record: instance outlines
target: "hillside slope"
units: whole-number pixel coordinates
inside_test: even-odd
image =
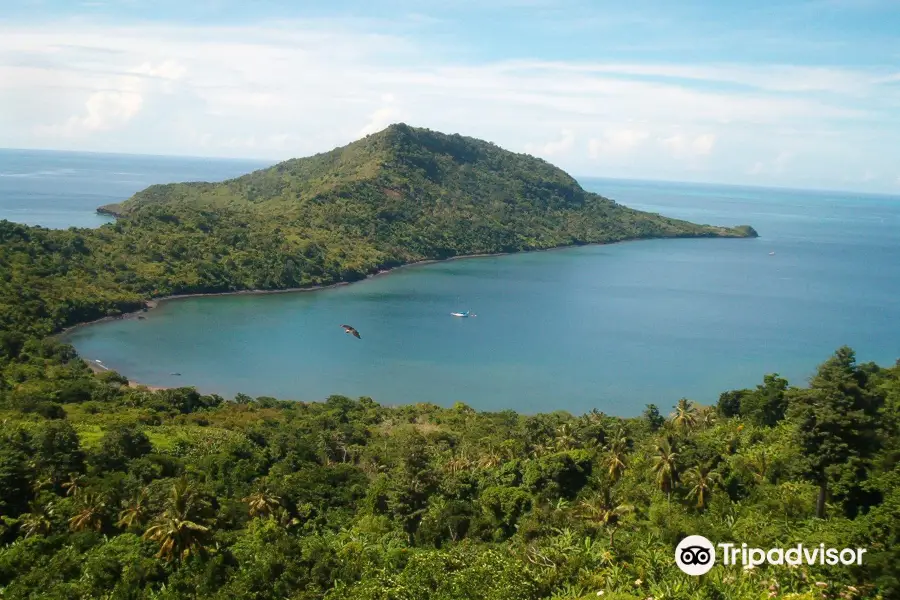
[[[750,231],[702,226],[633,210],[585,190],[568,174],[540,159],[504,150],[487,142],[457,135],[447,135],[400,124],[331,152],[289,161],[219,184],[196,183],[152,186],[121,205],[104,208],[126,218],[189,209],[244,214],[256,221],[278,222],[283,230],[301,231],[312,227],[370,243],[393,260],[405,261],[486,252],[508,252],[583,243],[607,242],[642,237],[719,236],[747,236]]]
[[[582,189],[570,175],[540,159],[507,151],[483,141],[396,124],[379,133],[324,154],[288,161],[226,182],[153,185],[123,203],[100,208],[120,216],[116,222],[94,230],[48,230],[0,221],[0,325],[46,334],[72,324],[138,308],[147,298],[176,294],[222,292],[253,289],[282,289],[357,280],[377,271],[410,262],[469,254],[508,252],[581,244],[659,237],[755,237],[752,227],[728,228],[699,225],[634,210]]]

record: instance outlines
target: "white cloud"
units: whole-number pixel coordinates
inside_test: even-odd
[[[512,61],[506,64],[510,70],[524,69],[568,72],[578,74],[608,74],[653,77],[669,80],[690,80],[705,82],[732,84],[761,90],[783,92],[812,92],[823,91],[855,95],[864,94],[879,85],[891,82],[898,74],[881,71],[857,71],[839,68],[813,67],[786,65],[772,65],[758,66],[735,64],[689,65],[663,64],[641,64],[565,63],[546,61]]]
[[[526,152],[532,154],[543,157],[548,158],[565,154],[569,152],[573,147],[575,143],[575,133],[570,129],[563,129],[560,133],[560,138],[541,144],[536,144],[530,143],[525,145]]]
[[[794,157],[794,153],[787,151],[781,151],[776,157],[773,163],[774,171],[776,174],[780,174],[784,172],[790,162]]]
[[[683,134],[678,134],[668,137],[660,139],[660,143],[669,150],[674,157],[680,159],[706,156],[710,154],[716,142],[716,135],[710,133],[706,133],[695,136],[691,136]]]
[[[747,173],[751,175],[761,175],[765,174],[774,175],[780,175],[786,172],[788,166],[795,156],[793,152],[785,150],[781,150],[771,161],[757,161],[748,169]]]
[[[123,126],[141,111],[143,103],[143,97],[137,90],[103,90],[92,93],[87,99],[82,112],[67,119],[63,124],[46,126],[39,125],[36,129],[38,134],[53,136],[57,135],[63,137],[79,137],[88,135],[94,132],[100,132]]]
[[[591,159],[599,159],[613,156],[617,157],[630,154],[646,140],[651,136],[646,130],[624,128],[605,131],[601,137],[590,139],[588,143],[588,154]]]
[[[377,132],[385,128],[391,124],[402,120],[403,113],[401,109],[395,105],[396,97],[391,93],[385,93],[380,96],[382,106],[370,114],[367,124],[359,131],[357,137],[363,137]]]
[[[166,60],[161,63],[155,65],[149,62],[145,62],[131,71],[134,73],[165,79],[176,80],[183,78],[187,71],[186,67],[177,61],[171,60]]]
[[[361,137],[380,131],[393,123],[401,120],[401,113],[396,107],[387,106],[378,109],[371,114],[368,122],[360,131],[358,136]]]
[[[456,63],[431,55],[431,41],[370,33],[346,24],[300,22],[236,27],[93,26],[72,22],[29,27],[0,24],[0,137],[5,145],[158,153],[266,157],[274,160],[324,151],[399,121],[484,138],[511,149],[522,149],[549,159],[573,173],[659,177],[679,176],[686,164],[718,180],[747,176],[781,181],[801,175],[830,177],[847,163],[861,173],[869,163],[874,173],[886,173],[897,130],[895,114],[900,95],[890,84],[897,70],[724,65],[593,64],[523,61]]]

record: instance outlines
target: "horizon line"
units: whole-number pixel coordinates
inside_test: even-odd
[[[893,198],[900,198],[900,192],[876,191],[866,191],[844,188],[820,188],[783,185],[767,185],[704,180],[691,180],[623,177],[595,174],[573,174],[545,159],[541,159],[562,170],[575,179],[579,184],[586,179],[597,179],[614,181],[688,185],[701,185],[786,191],[840,193]],[[143,153],[139,152],[121,152],[43,148],[20,148],[0,146],[0,152],[28,152],[95,155],[100,156],[120,156],[148,158],[229,161],[234,162],[259,163],[264,169],[286,161],[306,157],[275,158],[232,157],[204,155]]]

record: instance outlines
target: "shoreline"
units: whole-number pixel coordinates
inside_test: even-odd
[[[82,360],[94,374],[113,371],[113,370],[99,362],[82,358]],[[174,389],[168,387],[147,385],[130,379],[128,379],[128,387],[134,389],[145,388],[151,391],[160,391],[168,389]],[[121,376],[122,374],[115,371]]]
[[[395,271],[408,268],[458,260],[484,258],[522,254],[555,251],[587,246],[596,246],[616,244],[643,240],[624,240],[617,242],[571,245],[515,252],[459,255],[443,259],[428,259],[406,263],[378,271],[358,280],[352,281],[342,281],[329,284],[322,284],[310,286],[267,290],[261,289],[238,290],[223,292],[202,292],[162,296],[144,300],[145,308],[71,325],[48,337],[54,338],[61,338],[78,329],[93,325],[117,320],[132,319],[159,307],[163,303],[194,298],[227,296],[283,294],[321,291],[359,283],[370,279],[387,275]],[[647,238],[651,239],[670,239],[668,238]]]
[[[77,324],[67,327],[49,337],[65,342],[65,336],[80,328],[117,320],[134,319],[145,313],[157,308],[163,303],[192,298],[244,295],[260,295],[314,292],[353,284],[389,274],[400,269],[456,260],[493,257],[524,253],[523,251],[513,253],[493,253],[462,255],[455,256],[444,259],[429,259],[403,264],[376,272],[356,281],[350,282],[343,281],[330,284],[271,290],[262,290],[256,289],[225,292],[194,293],[157,297],[144,301],[144,308]],[[157,391],[176,388],[144,384],[130,378],[122,373],[115,371],[128,379],[129,388],[146,388],[152,391]],[[102,364],[79,355],[81,359],[95,374],[114,370]],[[570,245],[524,252],[540,252],[578,247],[574,245]],[[589,244],[593,245],[608,245],[606,244]],[[622,240],[626,241],[640,241],[638,240]],[[188,385],[184,387],[196,387]]]
[[[694,237],[648,238],[637,238],[606,242],[574,244],[523,251],[459,255],[441,259],[426,259],[403,264],[380,270],[356,281],[342,281],[329,284],[269,290],[254,289],[219,292],[180,294],[165,296],[144,300],[144,308],[133,311],[76,324],[65,328],[49,337],[65,342],[65,336],[81,328],[115,320],[136,319],[142,314],[158,308],[162,303],[194,298],[225,296],[282,294],[320,291],[358,283],[374,278],[387,275],[397,270],[457,260],[485,258],[556,251],[593,246],[603,246],[662,239],[668,240],[689,239],[706,239],[707,235]],[[154,391],[174,388],[147,385],[129,379],[129,388],[144,387]],[[103,372],[97,370],[98,364],[81,356],[84,362],[96,373]],[[751,237],[716,236],[711,239],[756,239]],[[112,370],[101,363],[102,370]]]
[[[223,292],[201,292],[163,296],[143,300],[144,308],[71,325],[47,337],[58,339],[80,328],[116,320],[136,318],[142,314],[159,307],[162,303],[194,298],[225,296],[282,294],[320,291],[353,284],[389,274],[397,270],[457,260],[486,258],[567,250],[576,248],[614,245],[637,242],[657,240],[701,239],[757,239],[753,237],[722,236],[686,236],[682,237],[659,237],[626,239],[615,241],[574,244],[520,251],[459,255],[441,259],[425,259],[399,265],[378,271],[358,280],[352,281],[342,281],[329,284],[321,284],[309,286],[268,290],[264,289],[239,290]]]
[[[342,281],[329,284],[322,284],[310,286],[267,290],[261,289],[238,290],[223,292],[202,292],[162,296],[144,300],[145,308],[71,325],[48,337],[55,338],[60,338],[80,328],[111,321],[135,318],[142,314],[158,308],[162,303],[193,298],[246,295],[263,295],[314,292],[350,285],[388,274],[400,269],[456,260],[502,256],[506,256],[528,252],[543,252],[578,247],[572,245],[545,249],[511,253],[497,253],[462,255],[441,259],[429,259],[403,264],[376,272],[356,281]],[[594,245],[608,245],[606,244],[590,244]]]

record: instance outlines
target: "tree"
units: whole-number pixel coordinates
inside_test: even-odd
[[[0,431],[0,515],[16,515],[27,508],[28,500],[30,496],[30,484],[27,451],[28,440],[23,431]]]
[[[718,412],[724,417],[735,417],[741,414],[741,405],[743,397],[751,393],[751,391],[746,389],[740,390],[733,390],[721,393],[717,405]]]
[[[242,502],[248,503],[249,514],[251,518],[262,516],[264,517],[272,514],[277,508],[281,506],[281,499],[264,488],[242,499]]]
[[[62,487],[65,491],[65,495],[76,498],[80,495],[84,488],[84,477],[76,473],[70,473],[68,481],[63,483]]]
[[[582,502],[580,506],[580,511],[583,516],[596,526],[604,528],[608,531],[609,537],[610,548],[614,548],[614,536],[620,525],[622,518],[634,511],[634,506],[627,504],[622,504],[614,502],[606,495],[602,495]]]
[[[777,373],[765,375],[763,385],[758,385],[756,389],[742,396],[740,403],[740,414],[755,424],[770,427],[775,425],[784,418],[787,405],[786,393],[789,384],[786,379],[779,377]]]
[[[713,426],[717,421],[717,413],[715,408],[706,406],[697,411],[697,424],[703,428],[708,428]]]
[[[696,507],[702,510],[706,508],[709,497],[715,487],[722,484],[722,479],[720,474],[709,465],[696,465],[685,472],[685,481],[690,487],[688,494],[688,498],[696,498],[697,502]]]
[[[72,531],[81,531],[90,530],[99,531],[103,528],[105,504],[104,500],[98,495],[90,493],[86,493],[79,496],[79,510],[73,517],[69,519],[69,525]]]
[[[116,525],[125,529],[137,529],[142,527],[148,518],[148,493],[147,488],[142,488],[119,514],[119,519]]]
[[[568,423],[564,423],[557,427],[555,441],[556,448],[560,451],[565,451],[573,449],[577,446],[577,440],[571,427]]]
[[[193,555],[201,555],[205,553],[205,546],[210,530],[198,521],[201,506],[199,497],[191,487],[187,479],[183,476],[171,487],[171,493],[164,512],[155,519],[153,524],[142,537],[159,543],[158,558],[163,558],[167,561],[177,560],[182,561]]]
[[[84,468],[84,454],[81,449],[77,433],[67,420],[44,422],[34,437],[35,462],[38,469],[52,480],[53,484],[57,485],[72,473],[82,472]]]
[[[773,459],[772,452],[765,447],[759,447],[751,450],[744,456],[741,465],[744,471],[748,473],[757,483],[762,483],[766,481],[773,465]]]
[[[672,421],[676,428],[683,431],[690,429],[696,425],[696,410],[692,402],[686,398],[682,398],[678,402],[672,417]]]
[[[660,429],[665,423],[665,418],[661,415],[657,405],[650,403],[652,404],[647,404],[643,416],[651,432],[654,432]]]
[[[834,355],[820,366],[810,383],[810,389],[799,391],[790,400],[790,417],[796,427],[796,439],[803,453],[804,470],[807,476],[819,486],[815,515],[824,519],[829,482],[838,477],[841,470],[858,466],[859,462],[871,456],[879,446],[875,419],[879,406],[877,398],[866,389],[866,374],[857,368],[853,351],[846,346],[837,350]]]
[[[672,443],[668,439],[664,439],[656,444],[654,458],[653,456],[652,470],[656,477],[657,484],[661,490],[669,496],[677,483],[679,478],[678,467],[679,455]]]
[[[45,535],[49,534],[52,528],[53,504],[46,504],[32,503],[30,507],[30,512],[23,514],[20,518],[21,528],[24,532],[26,538],[36,535]]]
[[[606,460],[610,479],[614,482],[619,480],[627,467],[627,461],[628,441],[625,433],[623,429],[619,428],[613,434],[607,446],[607,456]]]
[[[99,451],[93,456],[93,462],[96,468],[103,471],[124,471],[131,460],[139,458],[151,452],[153,448],[149,438],[139,429],[133,425],[123,425],[107,431],[102,438]]]

